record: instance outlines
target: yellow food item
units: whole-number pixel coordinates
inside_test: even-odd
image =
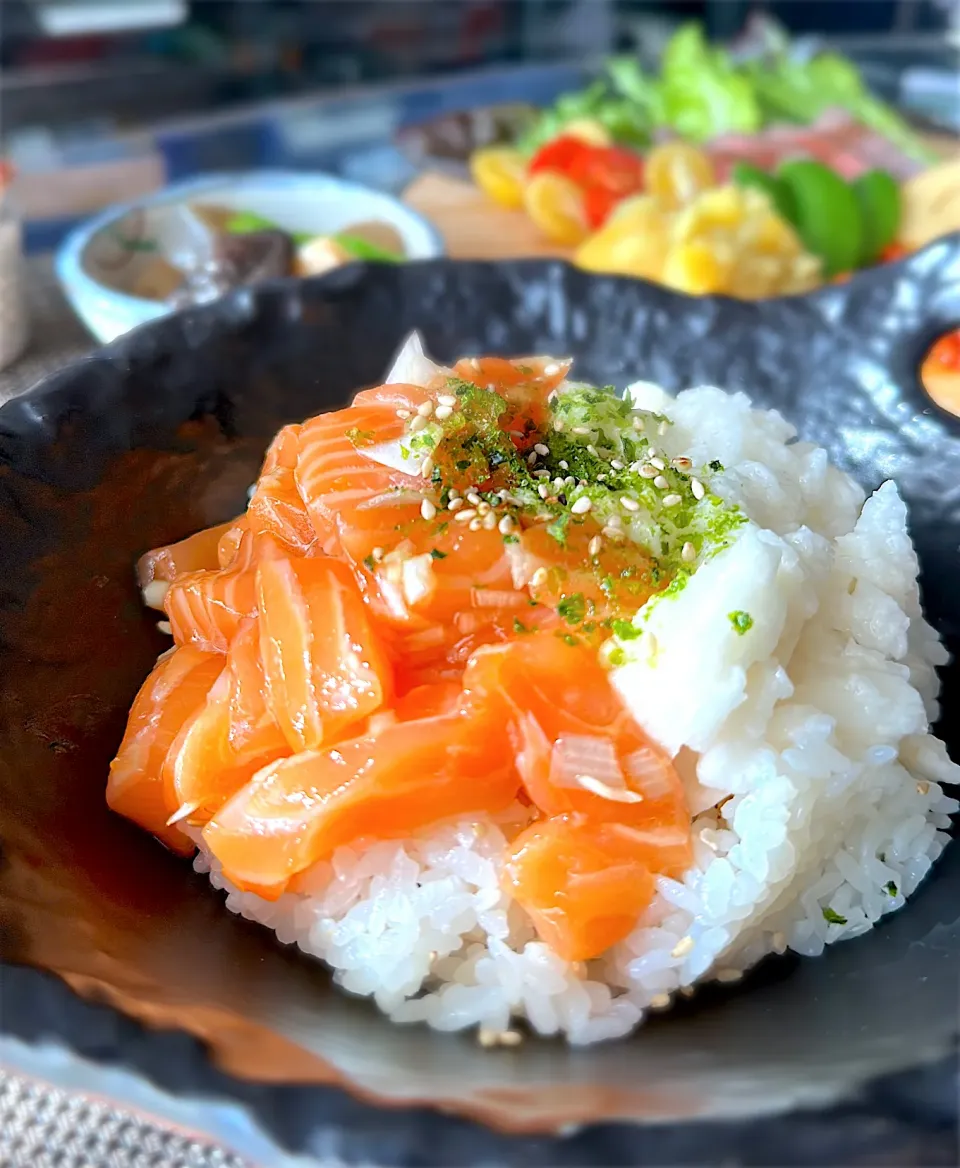
[[[667,209],[676,209],[692,203],[700,193],[714,187],[716,183],[716,176],[712,162],[705,153],[689,143],[678,141],[671,141],[656,147],[646,156],[644,169],[646,189]]]
[[[488,197],[502,206],[514,209],[521,208],[524,203],[524,190],[526,182],[526,161],[518,151],[501,147],[489,147],[474,152],[470,159],[470,170],[475,182]]]
[[[586,117],[574,119],[562,128],[562,136],[573,137],[590,145],[602,147],[610,146],[612,142],[611,136],[602,123],[595,119]]]
[[[527,184],[524,193],[524,205],[531,219],[547,238],[559,244],[575,246],[582,242],[588,234],[588,228],[581,191],[572,181],[554,172],[545,171],[535,175]]]
[[[805,252],[795,231],[780,217],[764,192],[744,190],[731,185],[704,190],[683,207],[668,209],[658,197],[649,194],[628,199],[616,209],[604,227],[581,244],[573,261],[587,270],[651,279],[690,295],[721,293],[744,299],[803,292],[823,282],[819,259]]]

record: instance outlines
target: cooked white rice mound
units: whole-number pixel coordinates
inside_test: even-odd
[[[657,896],[628,939],[588,966],[565,963],[538,940],[524,913],[499,890],[498,865],[511,828],[509,820],[441,824],[420,839],[341,850],[315,871],[311,893],[283,895],[275,904],[233,889],[212,866],[211,881],[227,890],[227,907],[275,930],[279,939],[327,961],[345,990],[369,996],[395,1021],[424,1021],[443,1031],[478,1026],[497,1033],[522,1017],[540,1034],[563,1033],[576,1044],[624,1035],[652,1008],[702,979],[734,980],[764,954],[789,947],[806,956],[867,931],[914,892],[947,842],[948,815],[959,806],[941,787],[960,780],[960,772],[928,729],[938,712],[936,667],[948,661],[946,652],[920,612],[916,556],[905,527],[906,510],[892,482],[866,500],[857,484],[829,465],[824,450],[795,440],[795,431],[776,412],[753,410],[746,396],[703,387],[670,399],[658,388],[640,384],[633,392],[638,406],[664,413],[675,423],[659,443],[668,455],[722,463],[707,485],[750,517],[732,546],[706,562],[676,596],[651,602],[639,616],[645,635],[622,646],[629,660],[613,673],[619,691],[646,731],[674,755],[691,799],[696,864],[681,882],[659,877]],[[750,630],[737,631],[734,613],[749,614]]]

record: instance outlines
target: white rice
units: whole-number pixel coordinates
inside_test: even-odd
[[[623,1035],[677,991],[708,977],[730,982],[765,954],[788,947],[808,956],[868,930],[914,892],[947,842],[948,815],[959,807],[941,785],[960,781],[960,772],[928,729],[938,712],[936,667],[948,656],[920,610],[916,560],[896,486],[888,482],[867,501],[856,483],[829,465],[824,450],[795,440],[795,432],[777,413],[752,410],[746,396],[703,387],[669,399],[656,386],[636,386],[637,405],[664,413],[675,422],[658,443],[668,457],[687,455],[696,467],[718,459],[725,469],[705,476],[712,491],[741,506],[751,520],[731,547],[703,565],[679,595],[647,606],[644,638],[623,645],[631,660],[613,673],[619,690],[645,729],[675,755],[694,811],[695,865],[681,882],[659,877],[654,900],[628,939],[588,966],[567,964],[539,941],[524,913],[499,890],[499,861],[511,830],[510,818],[441,824],[415,840],[341,849],[313,872],[311,892],[285,895],[274,904],[230,887],[212,863],[211,882],[227,891],[227,907],[275,930],[279,939],[326,961],[345,990],[370,997],[396,1022],[424,1021],[442,1031],[476,1027],[502,1032],[518,1017],[544,1036],[561,1032],[577,1045]],[[754,626],[742,636],[729,620],[731,611],[749,612]],[[197,870],[208,870],[210,858],[197,855]]]

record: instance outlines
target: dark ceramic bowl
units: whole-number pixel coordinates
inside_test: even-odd
[[[952,1163],[955,1156],[957,991],[960,956],[960,850],[951,847],[910,906],[870,934],[815,960],[769,960],[732,992],[707,991],[624,1042],[581,1050],[532,1039],[516,1050],[482,1051],[472,1039],[389,1025],[372,1007],[332,991],[326,972],[225,911],[205,880],[104,806],[104,781],[131,699],[165,642],[139,604],[132,566],[140,552],[238,512],[268,439],[281,424],[345,402],[356,388],[378,381],[406,331],[417,327],[440,360],[464,353],[572,353],[580,377],[621,385],[642,376],[674,389],[705,382],[747,390],[758,404],[776,407],[868,488],[895,477],[911,508],[928,614],[955,654],[960,650],[960,423],[925,398],[916,370],[932,338],[960,322],[960,235],[899,262],[806,297],[748,304],[718,298],[690,299],[648,284],[583,274],[559,262],[465,263],[438,261],[399,267],[354,266],[319,281],[263,286],[143,328],[0,409],[0,716],[4,746],[0,768],[0,920],[5,948],[3,1028],[21,1039],[51,1036],[84,1056],[134,1069],[181,1096],[235,1099],[289,1147],[377,1164],[586,1163]],[[946,670],[941,733],[960,752],[960,670]]]

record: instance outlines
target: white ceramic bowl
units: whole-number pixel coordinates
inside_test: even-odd
[[[441,236],[427,220],[390,195],[321,173],[265,171],[213,175],[170,186],[153,196],[125,205],[114,207],[72,231],[59,250],[56,259],[57,275],[72,306],[96,338],[105,343],[141,324],[168,314],[172,310],[165,301],[133,294],[152,255],[146,244],[172,203],[199,202],[255,213],[290,231],[318,234],[337,232],[361,222],[376,221],[388,224],[400,235],[408,259],[434,258],[445,254]]]

